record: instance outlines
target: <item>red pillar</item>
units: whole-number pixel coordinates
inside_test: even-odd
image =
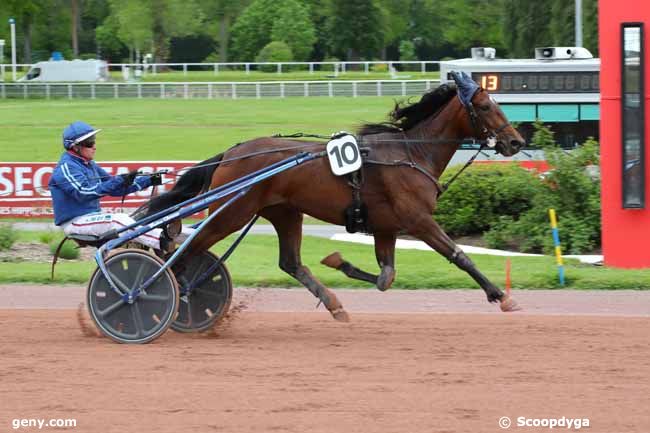
[[[650,267],[650,125],[647,121],[650,111],[649,101],[650,81],[650,0],[599,0],[599,48],[601,61],[600,80],[601,101],[600,110],[602,229],[602,244],[605,264],[609,266],[628,268],[643,268]],[[621,75],[622,62],[621,37],[621,25],[623,23],[644,23],[644,33],[642,43],[645,57],[644,74],[645,93],[642,97],[642,102],[645,106],[645,209],[623,209],[622,162],[623,157],[621,104],[622,100]]]

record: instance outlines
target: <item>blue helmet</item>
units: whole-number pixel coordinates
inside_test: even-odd
[[[450,74],[455,82],[457,86],[458,92],[458,96],[463,105],[466,106],[470,103],[475,93],[480,90],[480,86],[467,74],[464,72],[457,73],[459,72],[452,71]]]
[[[66,150],[70,149],[75,145],[93,136],[102,130],[100,129],[95,129],[86,123],[79,121],[75,121],[65,128],[63,132],[63,145]]]

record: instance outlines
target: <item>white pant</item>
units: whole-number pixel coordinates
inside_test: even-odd
[[[66,235],[72,234],[95,235],[100,235],[110,230],[123,228],[134,223],[136,221],[126,213],[91,213],[74,218],[62,226],[63,230]],[[136,241],[146,246],[156,249],[160,249],[160,241],[161,229],[152,229],[152,230],[134,239]],[[195,229],[188,227],[183,227],[181,233],[174,240],[179,242],[187,238]]]

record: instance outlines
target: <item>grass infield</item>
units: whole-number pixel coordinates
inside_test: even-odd
[[[65,126],[76,120],[82,120],[101,130],[97,138],[97,160],[203,160],[242,141],[275,134],[301,132],[327,135],[340,130],[352,131],[362,123],[383,121],[392,109],[395,101],[392,97],[329,98],[325,97],[312,98],[213,100],[166,100],[144,99],[104,100],[0,100],[0,147],[3,161],[57,161],[62,150],[61,135]]]
[[[260,235],[249,235],[226,263],[236,285],[251,287],[299,287],[299,283],[278,268],[278,242],[276,236]],[[459,270],[434,251],[396,250],[397,274],[393,287],[404,289],[435,288],[439,289],[472,288],[478,289],[478,285],[464,272]],[[334,241],[307,236],[303,239],[302,260],[325,285],[334,287],[373,288],[370,284],[347,278],[341,273],[321,265],[320,260],[331,252],[340,251],[346,260],[367,271],[377,273],[378,267],[375,261],[374,250],[371,246]],[[650,270],[619,270],[582,264],[576,260],[565,260],[566,284],[564,288],[581,289],[650,289]],[[31,282],[50,284],[73,283],[86,284],[96,266],[94,261],[72,261],[60,260],[56,267],[55,280],[49,280],[50,264],[25,262],[0,263],[0,283]],[[511,277],[513,289],[539,289],[560,288],[554,258],[555,257],[512,257]],[[502,287],[505,280],[505,257],[482,255],[472,255],[472,259],[483,273],[496,284]],[[38,241],[41,232],[19,232],[21,241]],[[218,254],[226,250],[235,237],[231,236],[212,249]]]

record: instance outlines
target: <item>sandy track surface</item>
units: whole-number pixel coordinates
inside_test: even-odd
[[[237,290],[234,304],[240,310],[215,331],[194,336],[169,332],[150,345],[134,346],[115,344],[104,338],[83,335],[74,309],[83,298],[83,287],[5,286],[0,289],[0,431],[12,431],[12,420],[24,418],[75,418],[79,432],[499,432],[498,420],[505,415],[512,419],[511,431],[529,432],[567,430],[516,426],[518,418],[589,418],[590,432],[650,432],[650,295],[645,292],[604,292],[532,291],[515,293],[527,313],[503,314],[486,302],[481,291],[455,291],[389,292],[337,290],[338,295],[352,315],[352,323],[337,323],[321,310],[314,312],[314,298],[304,290]]]

